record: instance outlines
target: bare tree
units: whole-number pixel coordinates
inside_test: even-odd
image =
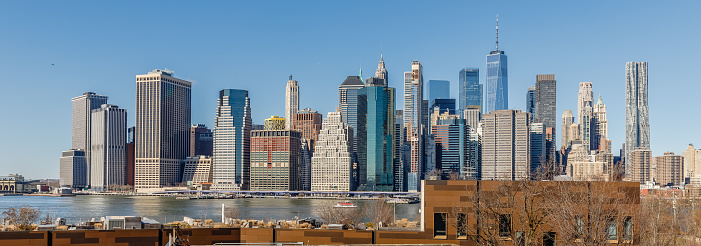
[[[342,224],[350,228],[354,228],[357,224],[361,223],[366,214],[364,211],[357,207],[345,207],[341,208],[335,207],[334,201],[325,201],[317,207],[315,212],[319,215],[320,219],[324,221],[327,224]]]
[[[582,182],[559,182],[555,189],[557,200],[550,204],[552,216],[548,223],[558,234],[559,239],[571,245],[606,245],[611,240],[618,240],[619,244],[633,243],[632,232],[632,224],[636,214],[635,207],[638,191],[622,189],[611,182],[602,182],[584,181]],[[619,227],[623,229],[620,234],[618,231]]]
[[[371,202],[365,204],[363,209],[367,214],[373,225],[379,227],[380,223],[387,225],[392,222],[393,217],[394,213],[394,207],[386,203],[384,199],[378,199]]]
[[[451,180],[459,180],[464,179],[460,176],[459,172],[450,172],[448,177],[450,181]]]
[[[4,220],[6,224],[16,226],[20,230],[32,230],[36,227],[33,224],[40,218],[41,214],[40,210],[30,206],[24,205],[18,207],[11,207],[6,211],[2,213]]]
[[[239,210],[237,207],[233,206],[229,207],[226,207],[224,211],[224,216],[226,221],[221,222],[224,223],[231,225],[233,224],[235,219],[239,218]]]

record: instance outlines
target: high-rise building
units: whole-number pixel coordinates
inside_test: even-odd
[[[529,129],[530,127],[530,172],[535,175],[544,164],[546,164],[546,151],[545,128],[544,123],[536,122],[530,124]]]
[[[561,147],[565,149],[569,147],[573,136],[569,135],[571,125],[574,124],[574,117],[572,113],[572,110],[565,110],[562,116],[562,126],[561,130],[562,140]]]
[[[394,183],[394,175],[393,166],[395,155],[394,156],[395,112],[395,89],[390,87],[385,87],[380,83],[374,83],[373,81],[381,82],[381,80],[374,78],[368,78],[365,88],[360,90],[359,94],[363,99],[358,100],[366,102],[361,104],[362,110],[358,110],[363,114],[365,121],[364,123],[359,122],[359,126],[357,135],[361,141],[358,141],[358,157],[361,164],[360,189],[371,191],[392,191]]]
[[[219,97],[217,101],[217,105],[214,132],[214,141],[212,167],[212,190],[245,190],[249,189],[250,179],[250,134],[252,126],[250,100],[247,90],[229,89],[224,89],[219,92]],[[277,126],[281,129],[284,125],[284,118],[281,122],[277,121]]]
[[[307,191],[311,191],[311,166],[313,154],[313,150],[309,148],[311,147],[310,140],[303,138],[302,136],[301,140],[300,165],[301,174],[300,172],[300,190]]]
[[[656,169],[655,179],[656,183],[664,186],[671,185],[679,185],[684,182],[683,168],[684,164],[684,158],[680,155],[676,155],[672,152],[665,152],[663,156],[659,156],[655,157]]]
[[[251,131],[251,150],[250,173],[250,190],[267,191],[296,191],[301,189],[301,133],[296,131],[278,130],[263,130],[261,131]]]
[[[530,113],[533,117],[532,116],[533,120],[535,119],[536,105],[536,87],[532,86],[528,88],[528,89],[526,97],[526,112]]]
[[[699,176],[701,176],[701,149],[695,149],[693,144],[689,144],[686,150],[682,152],[684,167],[684,177],[689,178]]]
[[[584,111],[586,107],[593,107],[593,91],[591,82],[580,82],[579,87],[578,97],[577,114],[577,124],[583,124],[582,118],[584,115]]]
[[[82,189],[88,186],[87,175],[87,163],[85,153],[85,151],[81,149],[70,149],[72,150],[63,151],[60,160],[60,180],[59,182],[61,187],[68,187],[74,189]]]
[[[212,169],[213,161],[212,157],[208,157],[203,155],[199,156],[189,157],[184,160],[184,165],[182,181],[184,183],[190,182],[194,185],[205,185],[212,184],[213,180],[213,171]]]
[[[284,130],[284,129],[286,125],[286,119],[274,115],[264,121],[264,130]]]
[[[556,128],[556,82],[554,74],[541,74],[537,75],[536,82],[535,105],[535,113],[533,116],[536,122],[540,122],[544,124],[544,127],[551,127]]]
[[[451,175],[458,175],[462,179],[476,180],[478,177],[479,167],[474,165],[471,161],[470,142],[470,127],[465,124],[465,120],[456,115],[452,115],[444,113],[440,119],[432,126],[432,130],[436,146],[436,166],[442,173],[443,179],[449,179]]]
[[[593,108],[592,127],[591,142],[592,140],[592,147],[602,152],[611,153],[608,137],[608,126],[606,114],[606,106],[603,102],[600,94],[597,103]]]
[[[394,143],[395,151],[394,166],[394,191],[406,191],[405,183],[405,179],[406,175],[405,170],[405,149],[407,140],[406,135],[406,129],[403,123],[403,110],[396,110],[395,117],[395,132],[394,137],[395,141]]]
[[[344,81],[339,87],[339,107],[342,121],[353,129],[354,134],[356,134],[358,130],[358,91],[366,86],[361,80],[359,76],[348,76]],[[356,152],[357,147],[355,143],[351,143],[351,153]],[[358,141],[356,136],[352,136],[354,141]]]
[[[482,123],[482,153],[481,176],[482,180],[521,180],[528,179],[530,174],[530,147],[529,122],[530,114],[516,110],[497,110],[483,116]]]
[[[317,141],[319,132],[322,126],[322,115],[316,111],[312,111],[309,107],[304,110],[301,110],[294,114],[294,122],[293,129],[302,133],[302,138],[307,140],[310,150],[313,151],[315,142]]]
[[[443,112],[447,112],[450,114],[456,114],[455,107],[455,99],[436,99],[434,100],[433,100],[430,107],[428,108],[429,112],[433,112],[433,109],[437,107],[440,111],[439,111],[441,115]]]
[[[405,72],[404,87],[404,103],[403,120],[406,127],[407,137],[410,147],[410,158],[408,161],[411,167],[407,172],[407,186],[409,191],[419,191],[419,185],[422,174],[424,153],[423,139],[424,135],[423,112],[425,111],[423,101],[423,76],[421,63],[417,61],[412,61],[412,72]]]
[[[126,157],[127,161],[126,162],[126,185],[134,187],[135,163],[135,127],[131,126],[133,127],[128,128],[127,131]]]
[[[628,158],[633,150],[639,147],[649,149],[650,147],[650,130],[648,104],[648,87],[647,62],[627,62],[626,67],[626,142],[625,140],[626,158]],[[626,174],[630,171],[631,167],[626,163]]]
[[[298,81],[292,79],[292,75],[290,75],[286,86],[285,109],[285,119],[287,120],[285,123],[285,130],[289,130],[293,129],[294,121],[293,117],[295,113],[299,112],[299,90]]]
[[[314,151],[311,168],[311,191],[354,191],[351,175],[352,173],[351,148],[352,137],[351,128],[341,120],[341,112],[329,112],[323,123]]]
[[[206,156],[212,156],[213,152],[213,134],[211,130],[207,128],[204,124],[193,124],[190,129],[190,157],[203,155]]]
[[[136,108],[135,113],[136,117],[135,140],[136,153],[135,168],[135,188],[159,188],[180,183],[182,162],[189,154],[190,144],[189,138],[191,110],[191,82],[173,77],[172,71],[155,69],[147,74],[136,76]]]
[[[641,147],[639,147],[634,150],[630,152],[629,156],[626,160],[626,165],[627,169],[626,173],[626,178],[634,182],[639,182],[643,184],[648,181],[651,181],[651,173],[652,151]]]
[[[428,81],[429,99],[429,103],[434,103],[432,102],[436,99],[449,99],[450,97],[450,82],[446,80],[430,80]]]
[[[388,86],[388,73],[385,67],[385,64],[381,53],[381,59],[378,64],[378,67],[375,74],[375,78],[382,79],[383,81],[383,86],[386,87]]]
[[[486,97],[485,113],[490,113],[496,110],[504,110],[508,109],[508,80],[507,57],[504,52],[498,48],[498,18],[497,16],[496,37],[496,48],[487,55],[487,64]]]
[[[91,167],[90,184],[91,189],[95,191],[103,191],[108,190],[111,185],[126,186],[126,170],[127,160],[126,156],[127,130],[127,113],[125,109],[121,109],[115,105],[103,104],[100,108],[92,110],[91,115],[91,130],[90,163]]]
[[[576,181],[603,181],[607,179],[605,172],[607,163],[603,161],[597,160],[593,161],[589,154],[589,147],[579,144],[572,144],[572,150],[568,153],[567,168],[566,174]]]
[[[469,106],[478,106],[480,113],[482,112],[483,98],[483,85],[479,83],[479,68],[464,68],[459,71],[459,109],[464,111]]]
[[[71,99],[72,103],[72,145],[71,149],[80,149],[84,151],[87,165],[87,170],[85,179],[87,183],[85,184],[89,186],[90,180],[91,168],[90,164],[91,128],[91,110],[100,108],[102,104],[107,104],[108,96],[97,95],[95,92],[86,92],[82,95]]]
[[[463,119],[465,119],[467,125],[474,129],[476,129],[477,128],[482,116],[479,106],[475,105],[468,105],[467,108],[463,109]]]
[[[582,109],[582,115],[578,118],[580,119],[579,126],[580,131],[579,136],[583,145],[588,146],[590,150],[597,149],[593,147],[592,142],[592,130],[593,120],[592,118],[593,114],[592,107],[587,106]]]

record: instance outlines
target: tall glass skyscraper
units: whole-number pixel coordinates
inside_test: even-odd
[[[647,62],[626,62],[626,140],[625,145],[626,157],[626,173],[630,172],[629,158],[631,152],[638,148],[650,149],[650,138],[648,98],[648,89]]]
[[[462,68],[459,73],[459,108],[461,112],[468,108],[468,106],[479,106],[480,111],[482,110],[483,98],[483,86],[479,82],[479,68]]]
[[[446,80],[430,80],[428,81],[429,93],[429,103],[432,104],[435,99],[449,99],[450,97],[450,82]]]
[[[245,190],[249,189],[250,171],[250,133],[252,126],[250,99],[246,90],[228,89],[220,90],[216,115],[214,133],[213,168],[212,170],[213,180],[212,190]]]
[[[395,109],[395,89],[383,86],[382,79],[376,78],[369,78],[366,84],[367,86],[359,91],[359,95],[365,99],[364,110],[360,110],[365,114],[365,124],[360,124],[358,134],[359,138],[364,139],[360,144],[358,155],[362,164],[361,168],[361,172],[365,177],[360,179],[365,181],[360,184],[362,189],[369,191],[392,191],[394,183],[394,173],[393,169],[394,155],[394,147],[395,121],[394,117]]]
[[[526,112],[530,113],[534,119],[535,114],[536,102],[536,86],[532,86],[528,88],[528,89],[526,97]]]
[[[498,45],[498,16],[496,29],[497,35],[496,48],[487,55],[487,81],[485,114],[497,110],[503,110],[508,109],[508,82],[507,57],[503,51],[499,50]]]
[[[424,132],[424,126],[422,122],[422,112],[424,112],[423,100],[423,81],[422,66],[419,61],[412,61],[412,72],[404,72],[404,103],[403,120],[406,127],[406,136],[410,146],[410,156],[408,160],[409,164],[409,170],[407,170],[407,187],[408,191],[419,191],[420,181],[422,175],[424,148],[423,142]]]

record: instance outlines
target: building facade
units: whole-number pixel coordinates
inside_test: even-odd
[[[543,123],[545,127],[556,127],[556,94],[557,88],[554,74],[541,74],[536,76],[535,108],[534,121]]]
[[[250,137],[252,125],[250,101],[247,90],[229,89],[225,89],[220,91],[217,104],[214,132],[214,139],[212,171],[213,179],[212,190],[245,190],[249,189],[250,173]],[[280,128],[285,124],[278,122],[277,124]]]
[[[486,102],[484,113],[490,113],[496,110],[504,110],[508,109],[508,74],[507,57],[504,52],[498,48],[498,18],[496,27],[497,37],[496,48],[486,57],[487,63],[486,90]]]
[[[213,181],[213,171],[212,169],[213,161],[212,157],[204,156],[187,157],[184,161],[184,167],[182,181],[183,183],[191,182],[192,184],[205,185],[211,185]]]
[[[172,71],[156,69],[144,75],[136,75],[136,108],[135,113],[136,117],[135,140],[136,155],[135,166],[135,188],[159,188],[176,184],[180,182],[181,174],[182,160],[188,156],[190,147],[189,134],[191,122],[191,82],[173,77]]]
[[[286,125],[286,119],[278,116],[271,116],[270,118],[266,119],[265,118],[263,130],[267,130],[285,130],[284,129]]]
[[[656,183],[664,186],[671,185],[678,185],[683,184],[684,180],[684,166],[684,157],[680,155],[676,155],[672,152],[665,152],[663,156],[659,156],[655,157],[656,169],[655,175],[655,179]]]
[[[383,86],[386,87],[388,86],[388,73],[385,67],[385,64],[381,53],[381,59],[378,64],[378,67],[375,74],[375,78],[377,78],[383,80]]]
[[[464,110],[468,108],[468,106],[475,106],[479,109],[480,113],[482,112],[483,98],[483,85],[479,83],[479,68],[468,67],[470,68],[464,68],[459,71],[459,109]]]
[[[498,110],[483,116],[482,123],[482,153],[481,176],[482,180],[521,180],[528,179],[530,174],[530,135],[529,126],[530,114],[516,110]]]
[[[536,99],[536,86],[532,86],[528,88],[526,96],[526,112],[530,113],[533,117],[532,121],[535,117]]]
[[[359,123],[357,136],[362,140],[358,141],[359,145],[358,151],[359,163],[362,163],[360,172],[361,176],[360,189],[371,191],[392,191],[394,183],[394,175],[395,141],[394,137],[395,131],[395,89],[390,87],[385,87],[380,83],[371,83],[376,78],[369,78],[364,89],[360,90],[359,95],[364,99],[359,99],[365,102],[362,112],[365,120],[363,124]]]
[[[91,131],[91,110],[100,108],[102,104],[107,104],[108,96],[98,95],[93,92],[86,92],[82,95],[71,99],[72,103],[72,145],[71,149],[84,149],[87,164],[86,181],[88,186],[91,172],[90,171],[91,166],[89,165],[90,161]]]
[[[626,161],[632,151],[639,147],[650,149],[650,131],[649,120],[648,97],[648,87],[647,62],[626,62],[626,141],[625,139]],[[631,167],[626,163],[626,172],[630,171]]]
[[[60,180],[59,182],[61,187],[68,187],[74,189],[82,189],[88,187],[87,172],[87,162],[84,150],[80,149],[70,149],[72,150],[63,151],[60,160]]]
[[[190,129],[190,157],[203,155],[206,156],[213,156],[213,134],[211,130],[207,128],[204,124],[193,124]]]
[[[698,176],[701,176],[701,149],[695,149],[693,144],[689,144],[686,150],[681,153],[684,159],[684,178],[690,178]]]
[[[127,134],[127,113],[125,109],[121,109],[115,105],[103,104],[100,108],[92,110],[91,121],[90,172],[90,186],[93,191],[104,191],[109,189],[111,185],[121,186],[126,185],[127,151],[126,152]]]
[[[278,130],[263,130],[261,131],[251,131],[250,190],[265,191],[296,191],[301,189],[301,133],[296,131]]]
[[[546,152],[547,154],[546,145],[546,140],[545,135],[546,135],[544,123],[535,122],[530,124],[529,128],[530,130],[530,171],[532,174],[536,174],[542,166],[546,165]]]
[[[317,141],[319,132],[322,126],[322,115],[316,111],[312,111],[309,107],[294,114],[294,122],[293,129],[302,133],[302,138],[306,139],[309,144],[309,148],[313,151],[315,142]]]
[[[423,80],[422,67],[421,63],[417,61],[412,61],[412,72],[405,72],[404,89],[404,104],[403,119],[406,129],[407,142],[410,144],[410,159],[408,160],[410,168],[407,172],[407,186],[409,191],[419,191],[419,182],[422,176],[424,152],[423,138],[425,130],[422,117],[425,110],[423,104]]]
[[[630,156],[626,160],[626,178],[634,182],[638,182],[642,184],[648,181],[652,181],[651,170],[652,155],[652,151],[644,148],[639,147],[630,152]]]
[[[563,112],[562,119],[562,123],[561,134],[562,138],[561,147],[567,149],[570,145],[570,143],[572,139],[572,137],[569,133],[570,126],[575,123],[574,122],[574,117],[572,113],[572,110],[566,110]]]
[[[295,113],[299,112],[299,90],[298,81],[292,79],[292,75],[290,75],[289,79],[286,86],[285,109],[285,119],[287,120],[285,123],[285,130],[289,130],[293,129],[294,121],[293,117]]]
[[[596,104],[593,108],[592,119],[592,127],[591,131],[592,133],[591,142],[592,148],[595,148],[600,151],[608,153],[611,153],[608,137],[608,124],[606,114],[606,106],[603,101],[600,95]]]
[[[472,153],[470,150],[470,127],[465,122],[465,120],[458,117],[443,117],[436,122],[436,124],[432,125],[432,130],[436,146],[436,166],[442,173],[442,179],[447,180],[456,175],[462,179],[467,179],[474,180],[478,178],[479,167],[470,161]]]
[[[444,80],[429,80],[428,83],[429,94],[428,97],[429,103],[431,103],[432,104],[435,99],[449,99],[450,97],[450,81]]]
[[[322,128],[319,134],[319,138],[315,147],[311,167],[311,191],[352,191],[355,189],[351,175],[353,171],[351,158],[352,128],[342,121],[340,112],[329,112],[326,119],[323,122]]]
[[[359,76],[348,76],[344,81],[339,87],[339,107],[343,122],[353,129],[356,135],[358,128],[358,94],[359,90],[365,87],[365,84],[361,81]],[[356,152],[357,145],[354,143],[351,144],[352,152]],[[356,136],[353,136],[354,141],[358,141],[357,140]]]

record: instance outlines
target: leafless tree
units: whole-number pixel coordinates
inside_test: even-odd
[[[442,171],[439,169],[436,168],[432,170],[425,174],[426,178],[426,179],[431,180],[441,180],[442,178]]]
[[[222,223],[226,223],[230,225],[233,224],[234,220],[238,218],[239,218],[239,210],[238,208],[234,206],[229,206],[231,207],[226,207],[224,211],[224,216],[226,220]]]
[[[559,241],[563,241],[570,245],[606,245],[611,240],[618,240],[619,244],[633,243],[632,230],[633,220],[636,214],[635,208],[632,204],[636,203],[634,196],[638,195],[636,190],[630,194],[609,182],[602,182],[584,181],[582,182],[560,182],[553,188],[556,193],[557,200],[551,203],[551,218],[548,223],[558,234]],[[623,228],[621,233],[617,233],[619,228]]]
[[[323,201],[317,208],[315,212],[319,215],[320,219],[327,224],[342,224],[353,229],[357,224],[361,223],[366,214],[364,211],[357,207],[349,207],[339,208],[335,207],[335,203],[332,201]]]
[[[448,177],[450,181],[451,180],[459,180],[463,179],[458,172],[450,172]]]
[[[394,207],[386,203],[384,199],[378,199],[365,204],[363,209],[367,214],[373,225],[379,228],[379,224],[387,225],[392,222],[393,217],[394,213]]]
[[[30,206],[24,205],[18,207],[11,207],[6,211],[2,213],[4,220],[6,224],[16,226],[20,230],[33,230],[34,226],[33,224],[40,218],[41,214],[40,210]]]

